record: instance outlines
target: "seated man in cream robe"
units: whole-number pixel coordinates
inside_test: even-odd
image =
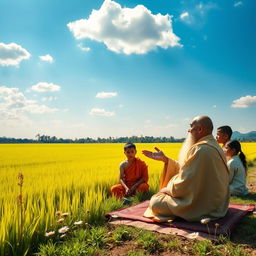
[[[160,191],[151,198],[148,208],[144,214],[145,217],[151,218],[155,221],[172,221],[176,217],[180,217],[188,221],[199,221],[204,218],[216,219],[224,216],[227,212],[229,201],[229,171],[227,167],[225,155],[215,139],[212,135],[213,125],[211,119],[206,116],[200,116],[193,119],[188,132],[188,136],[182,147],[179,157],[179,163],[165,156],[165,154],[156,147],[156,152],[144,150],[143,154],[148,157],[165,162],[160,184]]]

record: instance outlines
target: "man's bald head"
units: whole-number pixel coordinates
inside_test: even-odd
[[[213,124],[211,119],[207,116],[199,116],[194,119],[195,120],[196,118],[197,123],[202,126],[206,133],[207,133],[209,134],[207,135],[212,134],[213,128]]]
[[[207,116],[199,116],[195,117],[190,125],[191,127],[189,130],[189,131],[196,141],[200,140],[203,137],[212,134],[213,128],[213,124],[211,119]]]

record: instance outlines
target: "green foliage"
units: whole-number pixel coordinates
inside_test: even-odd
[[[159,240],[155,234],[155,233],[148,231],[144,231],[146,232],[141,233],[140,237],[137,240],[138,245],[142,247],[142,248],[150,253],[152,253],[163,250],[163,245]]]
[[[58,255],[59,250],[58,246],[51,241],[49,242],[48,243],[44,245],[40,245],[39,248],[39,253],[38,253],[35,255],[42,256],[53,256]]]
[[[180,241],[177,237],[173,237],[172,239],[171,237],[171,240],[167,242],[167,248],[171,249],[172,250],[179,251],[177,250],[182,250],[182,245]]]
[[[212,250],[212,245],[211,241],[207,240],[202,240],[204,241],[200,241],[195,244],[194,249],[194,253],[200,256],[209,255],[209,254]],[[212,253],[211,255],[213,255]]]
[[[85,241],[83,243],[76,241],[69,241],[58,246],[52,243],[51,242],[45,245],[41,245],[40,248],[40,252],[36,254],[39,256],[92,256],[97,254],[97,249],[92,246],[88,246]]]
[[[223,255],[232,256],[248,256],[248,254],[246,254],[242,248],[238,245],[234,245],[230,242],[229,241],[226,245],[225,243]]]
[[[106,227],[92,227],[90,230],[90,234],[87,238],[87,244],[97,248],[102,248],[104,246],[106,238],[107,231]]]
[[[77,230],[74,234],[75,235],[64,242],[55,243],[54,245],[51,240],[45,245],[40,245],[38,256],[46,256],[50,255],[63,256],[86,256],[95,255],[100,249],[104,247],[106,239],[107,229],[104,227],[92,227],[85,229],[81,230]]]
[[[119,242],[124,241],[128,241],[132,240],[134,231],[135,230],[131,228],[123,225],[118,227],[114,230],[113,237],[114,241]]]
[[[14,138],[0,137],[0,143],[126,143],[131,141],[134,143],[166,143],[183,142],[185,138],[177,139],[171,136],[169,137],[162,137],[144,136],[120,137],[116,138],[112,137],[104,138],[97,137],[99,138],[95,139],[89,137],[85,138],[73,139],[68,139],[58,138],[55,136],[43,135],[38,134],[34,137],[38,138],[36,139],[19,138],[19,139]]]
[[[250,204],[255,204],[256,198],[256,193],[249,193],[248,195],[242,196],[233,196],[230,198],[230,202],[235,203]]]

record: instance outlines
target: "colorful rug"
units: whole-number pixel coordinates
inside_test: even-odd
[[[143,214],[148,206],[150,200],[147,200],[135,205],[108,213],[106,216],[112,224],[120,224],[129,225],[150,230],[157,231],[161,233],[173,233],[184,236],[190,238],[208,238],[213,239],[220,235],[226,235],[230,234],[242,217],[249,213],[253,212],[256,206],[252,204],[240,204],[230,203],[228,211],[225,217],[222,218],[215,221],[211,221],[206,225],[199,222],[188,222],[182,219],[178,218],[170,223],[157,223],[147,218],[143,217]]]

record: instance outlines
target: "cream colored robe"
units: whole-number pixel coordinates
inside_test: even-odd
[[[190,148],[187,155],[187,158],[183,166],[180,167],[176,161],[169,159],[168,164],[165,165],[160,184],[160,188],[166,187],[168,192],[164,193],[159,192],[152,197],[148,208],[143,215],[146,217],[151,218],[157,221],[171,221],[177,216],[189,221],[199,221],[203,218],[207,218],[216,219],[224,216],[227,212],[229,201],[229,171],[226,164],[226,158],[222,150],[212,135],[209,135],[204,137]]]

